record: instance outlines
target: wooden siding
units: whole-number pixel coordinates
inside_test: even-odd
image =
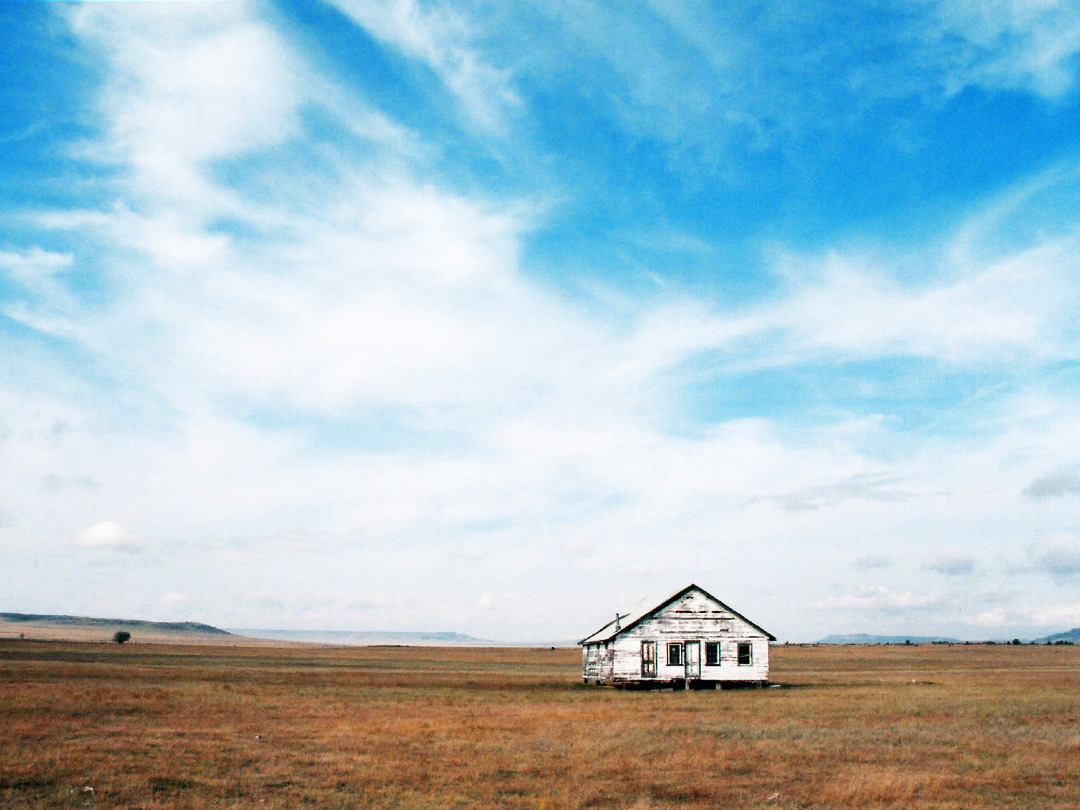
[[[614,652],[613,645],[609,642],[586,645],[583,649],[583,676],[586,680],[609,681],[613,679],[614,667]]]
[[[737,616],[700,590],[692,589],[681,597],[646,617],[633,626],[616,634],[611,641],[587,643],[583,647],[583,679],[605,682],[658,682],[682,680],[686,677],[684,664],[668,665],[668,643],[700,642],[700,680],[719,682],[764,682],[768,680],[769,666],[769,638],[747,621]],[[655,679],[643,678],[641,671],[641,647],[643,641],[655,641],[657,648],[657,671]],[[720,646],[720,664],[710,666],[706,664],[706,642],[718,642]],[[749,643],[751,647],[751,664],[742,666],[738,662],[738,647],[739,643]]]

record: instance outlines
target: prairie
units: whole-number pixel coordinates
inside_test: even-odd
[[[1080,646],[774,647],[772,678],[779,688],[708,692],[632,692],[581,685],[577,649],[493,648],[124,645],[0,640],[0,807],[237,808],[628,808],[1001,808],[1080,807]]]

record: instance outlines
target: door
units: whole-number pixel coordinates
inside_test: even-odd
[[[685,650],[684,661],[685,659],[685,677],[688,679],[699,679],[701,676],[701,657],[700,655],[701,645],[700,641],[687,641],[684,646]]]
[[[641,673],[644,678],[656,677],[657,672],[656,645],[656,641],[642,641],[641,666]]]

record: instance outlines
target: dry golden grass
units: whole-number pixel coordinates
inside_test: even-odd
[[[234,808],[357,807],[445,808],[685,808],[796,807],[1051,808],[1080,807],[1080,647],[777,647],[772,678],[788,688],[721,692],[627,692],[580,685],[578,650],[442,648],[265,648],[90,644],[0,641],[0,807]]]

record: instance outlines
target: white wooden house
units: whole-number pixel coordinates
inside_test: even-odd
[[[615,618],[601,629],[579,642],[583,648],[582,674],[584,682],[631,686],[682,686],[688,688],[710,688],[767,683],[769,676],[769,642],[776,638],[698,586],[691,584],[663,598],[643,601],[627,613],[617,613]]]

